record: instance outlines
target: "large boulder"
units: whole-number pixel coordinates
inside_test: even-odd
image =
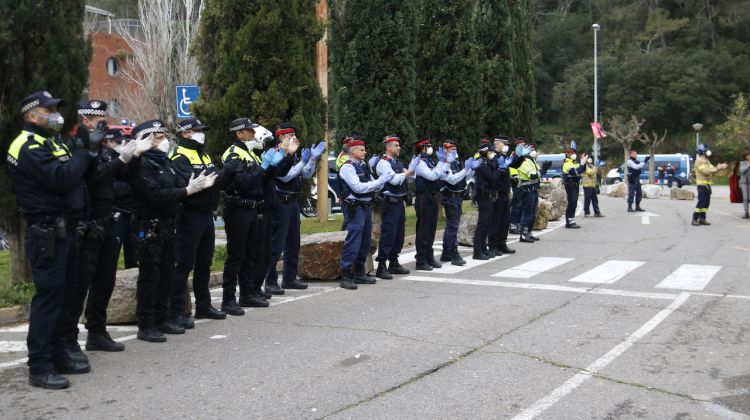
[[[550,180],[550,185],[551,185],[553,189],[564,189],[562,181],[563,181],[562,178],[554,178]]]
[[[107,308],[107,322],[110,324],[115,324],[132,323],[136,321],[136,293],[138,274],[138,268],[131,268],[133,269],[119,270],[117,274],[114,289]]]
[[[469,212],[466,212],[462,214],[460,219],[457,236],[458,242],[460,245],[472,247],[473,245],[473,238],[475,231],[477,223],[478,215],[478,211],[473,211]]]
[[[644,184],[643,186],[642,184],[642,189],[643,197],[650,199],[660,198],[661,193],[662,188],[658,185],[650,184]]]
[[[540,199],[546,199],[548,198],[550,193],[554,190],[554,188],[551,183],[552,182],[542,182],[538,191],[538,196],[539,194]]]
[[[672,187],[671,192],[670,198],[680,200],[695,200],[695,192],[685,189],[676,187]]]
[[[627,197],[628,189],[627,184],[623,182],[612,184],[606,186],[605,194],[611,197]]]
[[[298,273],[300,277],[304,279],[327,280],[334,280],[340,278],[340,271],[341,257],[347,232],[343,231],[325,232],[302,236],[299,256]],[[372,259],[368,257],[366,268],[368,271],[372,269]],[[370,249],[370,256],[374,253],[376,248],[374,242]]]
[[[547,201],[551,202],[555,208],[564,211],[567,206],[567,195],[564,189],[560,188],[556,188],[552,190],[547,198]],[[549,219],[551,220],[557,220],[556,219]]]
[[[539,200],[537,208],[536,218],[534,223],[533,230],[541,230],[546,229],[549,221],[554,219],[550,219],[557,214],[554,204],[546,200]]]

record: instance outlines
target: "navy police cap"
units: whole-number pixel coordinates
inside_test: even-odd
[[[97,100],[91,100],[77,103],[78,114],[84,116],[105,116],[107,109],[107,103],[103,101]]]
[[[204,130],[210,127],[203,124],[199,119],[195,118],[188,118],[182,120],[177,123],[177,131],[200,130]]]
[[[149,120],[138,125],[132,130],[131,134],[134,139],[145,138],[148,134],[155,133],[167,133],[168,131],[161,120]]]
[[[46,91],[38,91],[31,94],[22,100],[22,105],[21,112],[25,113],[36,107],[50,108],[62,105],[65,103],[62,99],[54,98],[52,96],[49,92],[45,90]]]

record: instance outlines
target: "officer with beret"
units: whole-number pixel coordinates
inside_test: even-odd
[[[94,350],[115,352],[124,350],[124,345],[114,341],[106,331],[106,311],[115,283],[119,251],[119,246],[115,230],[114,187],[115,177],[121,176],[132,156],[135,144],[121,148],[119,154],[109,147],[108,130],[103,144],[93,161],[93,165],[85,175],[86,187],[89,205],[83,219],[79,221],[77,230],[79,246],[78,276],[75,283],[65,325],[66,347],[80,359],[88,361],[78,345],[78,321],[84,312],[84,300],[86,304],[85,309],[87,334],[86,349],[90,351]],[[78,103],[79,124],[76,130],[87,130],[91,132],[101,124],[106,124],[106,102],[98,100],[92,100]]]
[[[283,150],[286,155],[278,166],[274,186],[275,193],[278,200],[275,207],[272,218],[273,232],[272,237],[271,252],[265,278],[265,290],[273,294],[284,294],[284,289],[305,289],[309,286],[297,279],[297,274],[300,245],[300,220],[299,197],[303,184],[303,180],[311,178],[315,172],[315,165],[317,160],[323,153],[325,149],[325,143],[321,142],[312,149],[303,149],[299,158],[296,154],[300,144],[296,136],[297,132],[295,127],[287,123],[281,123],[275,131],[278,150]],[[277,279],[276,264],[283,251],[284,258],[282,283],[280,288]]]
[[[441,202],[445,212],[446,220],[442,244],[442,253],[440,259],[443,262],[451,262],[452,265],[465,265],[466,261],[462,259],[458,251],[458,243],[457,236],[459,223],[462,212],[463,201],[466,191],[466,179],[473,175],[473,170],[468,167],[464,167],[458,158],[457,143],[456,139],[448,139],[443,142],[443,150],[450,169],[450,173],[446,174],[442,181],[442,185],[440,189],[442,198]]]
[[[577,229],[581,227],[575,223],[575,215],[579,193],[580,181],[582,177],[581,175],[586,168],[577,161],[576,144],[573,140],[570,147],[566,152],[566,156],[562,166],[563,176],[563,182],[567,196],[566,219],[566,228]],[[584,152],[580,161],[585,162],[588,156]]]
[[[139,330],[137,336],[139,340],[151,342],[164,342],[168,339],[162,334],[183,334],[186,330],[171,320],[168,306],[172,288],[175,283],[175,221],[178,203],[185,198],[212,187],[217,177],[216,172],[209,175],[201,173],[197,176],[192,176],[185,182],[184,178],[177,174],[174,163],[166,156],[171,146],[166,135],[168,131],[160,120],[150,120],[140,124],[133,129],[132,134],[136,143],[133,160],[129,166],[131,173],[130,177],[136,205],[136,235],[138,239],[139,271],[136,295],[137,299],[136,314]]]
[[[525,153],[529,150],[521,146],[516,154],[509,146],[509,137],[501,134],[494,137],[493,142],[495,155],[494,159],[500,173],[497,182],[498,199],[494,201],[494,206],[492,212],[495,218],[488,235],[488,252],[492,257],[504,254],[511,254],[516,252],[507,246],[507,239],[510,227],[510,217],[511,207],[510,200],[508,196],[511,190],[511,178],[510,173],[514,171],[517,173],[519,168],[524,162],[527,157]],[[524,154],[524,158],[520,157]]]
[[[272,148],[258,157],[264,146],[262,139],[258,138],[256,131],[260,126],[251,122],[248,118],[237,118],[230,123],[229,131],[234,135],[234,141],[222,156],[225,171],[231,172],[224,188],[225,196],[223,214],[227,239],[227,257],[224,265],[222,311],[235,316],[245,315],[243,307],[269,307],[266,298],[272,297],[261,290],[269,258],[270,228],[264,233],[264,225],[270,225],[270,221],[265,223],[265,211],[272,203],[266,200],[266,189],[270,189],[275,167],[285,154]],[[239,285],[239,304],[236,295],[236,290]]]
[[[352,136],[352,140],[348,143],[349,151],[349,160],[340,168],[339,175],[342,186],[344,202],[347,234],[344,245],[341,262],[342,275],[339,287],[352,290],[357,290],[357,284],[374,284],[376,280],[366,275],[364,267],[371,243],[372,221],[372,206],[374,194],[395,177],[395,172],[385,173],[375,180],[364,162],[365,152],[365,141],[359,136]]]
[[[173,168],[184,185],[189,179],[202,175],[217,174],[216,185],[186,197],[179,203],[176,224],[176,258],[175,281],[170,300],[170,319],[181,328],[190,329],[195,326],[186,310],[186,292],[188,275],[193,271],[192,283],[195,302],[195,319],[226,319],[226,313],[213,307],[211,303],[211,297],[208,285],[214,252],[215,234],[214,213],[218,207],[219,197],[219,186],[226,182],[228,171],[218,171],[205,148],[206,135],[205,130],[209,128],[196,118],[188,118],[177,122],[178,146],[170,157]]]
[[[105,131],[98,129],[91,133],[87,130],[79,130],[69,147],[61,143],[59,137],[64,121],[57,109],[64,101],[54,98],[48,91],[39,91],[31,94],[22,101],[21,110],[24,120],[23,131],[11,142],[7,155],[7,159],[11,185],[16,195],[19,209],[27,224],[24,242],[32,273],[35,291],[30,308],[27,342],[28,351],[29,381],[31,385],[49,389],[63,389],[70,385],[69,380],[59,374],[88,372],[90,367],[88,363],[71,359],[64,345],[63,326],[75,279],[78,274],[76,260],[75,234],[78,220],[84,215],[85,207],[82,179],[92,160],[90,153],[96,153]]]
[[[382,177],[392,173],[393,177],[389,182],[385,184],[381,194],[383,201],[381,212],[381,229],[377,260],[378,264],[375,276],[382,279],[392,279],[394,274],[408,274],[409,270],[399,264],[398,257],[404,244],[405,221],[405,202],[408,192],[407,179],[414,174],[414,169],[419,160],[418,157],[413,158],[409,168],[405,169],[403,164],[398,158],[401,149],[399,136],[389,135],[384,137],[385,153],[376,165],[376,172],[378,177]]]
[[[416,178],[415,182],[416,190],[416,196],[415,207],[417,219],[416,234],[416,270],[430,271],[434,268],[440,268],[442,264],[435,260],[433,247],[437,225],[439,211],[441,182],[450,172],[449,159],[455,160],[455,155],[443,153],[442,149],[437,161],[433,156],[434,150],[429,137],[425,137],[415,143],[415,155],[419,160],[415,168]]]

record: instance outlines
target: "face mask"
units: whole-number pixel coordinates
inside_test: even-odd
[[[158,144],[157,149],[158,150],[166,154],[169,150],[170,148],[170,144],[168,140],[166,139],[164,139]]]
[[[494,159],[495,156],[495,152],[489,152],[487,155],[488,160],[490,160]]]
[[[705,151],[707,152],[705,153],[707,157],[710,157],[712,154],[711,150],[707,150],[709,151]]]
[[[538,155],[539,154],[535,151],[531,151],[533,152],[530,152],[530,157],[532,158],[536,158]]]
[[[432,155],[434,151],[432,147],[428,147],[426,151],[427,156],[428,155]]]
[[[64,124],[64,118],[59,112],[55,112],[48,115],[44,115],[36,112],[32,112],[36,115],[42,118],[46,119],[46,124],[43,126],[56,134],[60,132]]]
[[[507,154],[509,150],[509,146],[507,145],[503,145],[502,150],[501,148],[501,152],[504,154]]]
[[[593,161],[590,157],[587,161],[588,164],[592,164],[593,162]]]
[[[577,159],[577,154],[573,154],[569,157],[573,160]]]
[[[244,142],[245,146],[250,150],[259,150],[263,148],[263,147],[262,143],[255,139],[252,139],[252,140]]]
[[[205,140],[205,133],[201,132],[196,132],[192,134],[191,138],[201,145],[204,144]]]

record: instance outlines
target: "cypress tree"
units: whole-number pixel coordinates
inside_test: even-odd
[[[285,121],[293,123],[298,129],[298,137],[307,145],[324,139],[325,104],[316,78],[315,63],[315,44],[323,34],[322,25],[316,20],[315,1],[281,0],[261,0],[250,3],[244,0],[207,0],[200,31],[194,51],[202,71],[201,98],[196,104],[196,114],[217,129],[209,133],[209,151],[219,156],[232,140],[225,128],[231,120],[244,115],[270,129],[276,124]]]
[[[400,136],[405,143],[411,143],[416,139],[415,118],[415,104],[416,62],[415,58],[416,26],[416,7],[414,2],[399,0],[345,0],[340,3],[339,15],[334,17],[332,25],[332,70],[335,93],[333,111],[337,139],[353,131],[364,136],[370,149],[376,152],[382,150],[381,140],[385,135],[394,133]]]
[[[517,109],[514,105],[513,72],[512,60],[513,56],[513,48],[511,18],[507,0],[478,0],[476,17],[477,37],[480,50],[480,59],[483,85],[486,92],[485,118],[484,125],[486,134],[491,135],[502,134],[513,135],[517,124],[518,116]]]
[[[67,122],[65,131],[76,121],[76,105],[88,81],[88,65],[91,55],[90,41],[84,36],[84,0],[62,2],[55,0],[24,1],[0,0],[0,158],[4,163],[9,145],[19,133],[23,125],[23,118],[20,111],[22,98],[35,91],[46,89],[57,97],[65,100],[66,105],[60,109]],[[15,283],[30,278],[26,270],[26,260],[21,243],[21,222],[16,205],[15,197],[11,190],[6,165],[0,172],[0,228],[6,232],[11,245],[11,277]]]
[[[512,61],[513,75],[512,84],[514,88],[513,103],[514,110],[517,114],[512,134],[519,136],[525,136],[529,139],[533,138],[533,127],[535,123],[536,101],[533,61],[532,22],[531,18],[533,5],[532,0],[509,0],[512,28]]]
[[[473,17],[473,1],[465,0],[424,0],[419,19],[417,65],[417,125],[420,135],[429,135],[438,141],[450,136],[458,139],[463,153],[474,147],[484,132],[483,106],[485,102],[482,84],[475,27]]]

